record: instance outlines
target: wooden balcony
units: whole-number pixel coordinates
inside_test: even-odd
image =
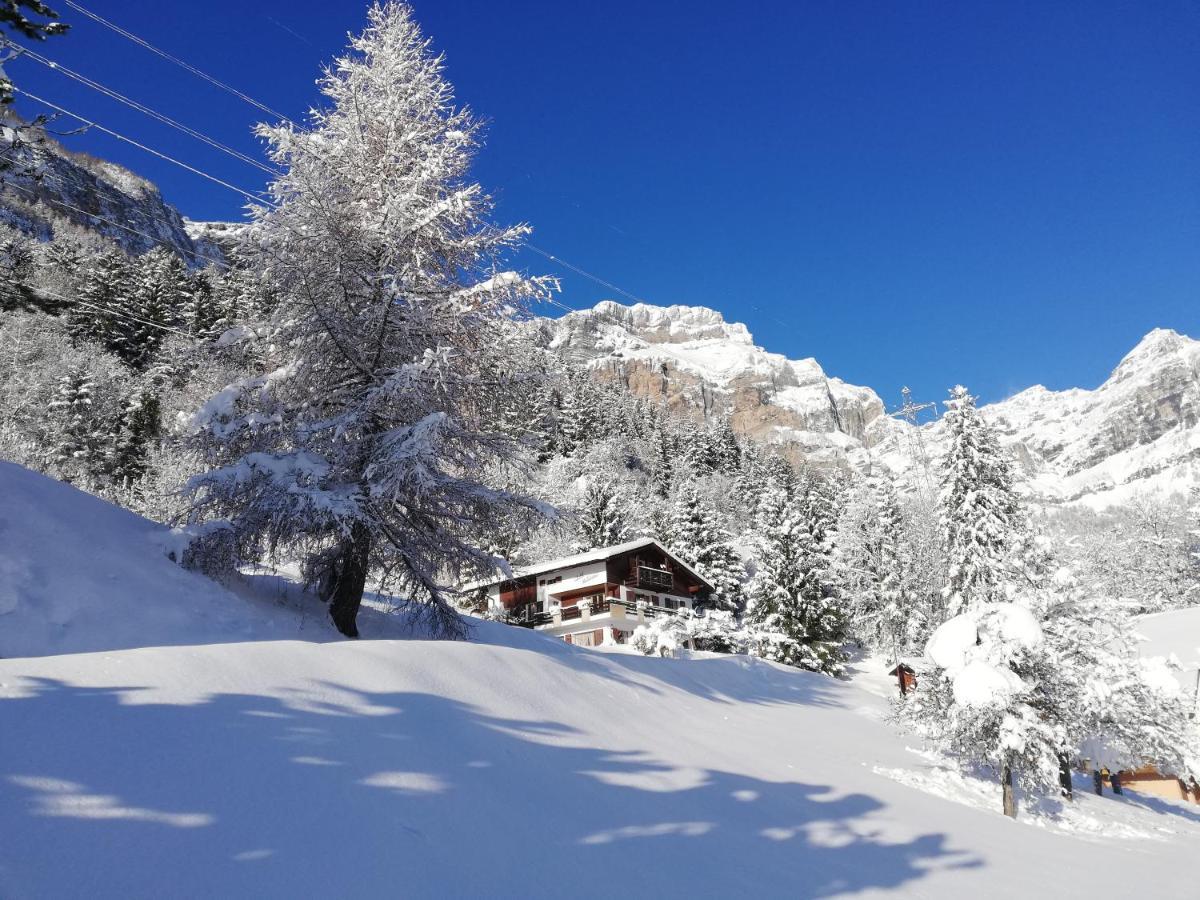
[[[632,569],[630,577],[626,579],[626,585],[640,589],[658,592],[672,592],[674,585],[674,577],[670,571],[641,565],[637,565]]]

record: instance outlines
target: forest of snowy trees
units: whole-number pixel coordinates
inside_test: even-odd
[[[1084,756],[1112,768],[1149,762],[1179,774],[1200,775],[1195,733],[1180,700],[1162,691],[1137,658],[1133,616],[1199,603],[1196,498],[1145,499],[1103,512],[1031,509],[1022,498],[1015,467],[965,388],[955,388],[945,407],[951,448],[923,481],[899,481],[886,470],[856,471],[805,465],[742,437],[727,420],[695,422],[536,347],[526,327],[532,308],[557,288],[552,279],[507,271],[503,260],[530,229],[493,225],[489,196],[469,178],[481,125],[460,105],[406,5],[373,7],[369,27],[321,79],[325,104],[303,130],[286,125],[260,129],[281,174],[224,261],[204,265],[165,246],[136,257],[64,221],[47,236],[0,224],[0,455],[187,531],[193,541],[184,561],[222,579],[248,564],[296,564],[342,633],[353,636],[364,590],[386,592],[424,611],[435,631],[463,635],[471,597],[457,587],[498,570],[643,536],[655,536],[716,587],[703,613],[656,620],[635,645],[655,654],[690,641],[707,650],[739,652],[837,677],[854,654],[927,658],[917,694],[900,705],[900,717],[957,757],[1035,791],[1057,791],[1062,767]]]

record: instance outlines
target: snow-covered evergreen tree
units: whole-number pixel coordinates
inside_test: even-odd
[[[832,543],[833,511],[825,486],[811,476],[800,483],[797,498],[789,500],[785,488],[775,483],[769,490],[759,511],[763,529],[759,551],[759,569],[750,585],[750,600],[745,617],[750,637],[752,654],[814,671],[838,674],[843,670],[847,618],[844,602],[837,592]]]
[[[1042,793],[1058,788],[1062,752],[1069,739],[1063,726],[1046,715],[1038,696],[1039,686],[1055,675],[1051,654],[1047,651],[1044,633],[1032,612],[1022,605],[1005,602],[977,603],[937,628],[924,650],[933,667],[922,675],[919,688],[902,707],[905,715],[962,765],[985,765],[998,775],[1004,790],[1004,813],[1016,817],[1015,784],[1019,782],[1032,791]]]
[[[586,370],[574,370],[569,373],[561,401],[558,429],[560,450],[569,455],[603,436],[603,424],[599,390]]]
[[[102,454],[99,424],[96,420],[93,404],[94,383],[90,375],[82,365],[75,365],[63,374],[47,409],[56,423],[58,440],[53,449],[53,458],[58,470],[66,480],[88,482]]]
[[[694,487],[689,485],[681,490],[675,504],[665,538],[671,550],[713,586],[713,591],[707,602],[710,607],[732,613],[740,612],[745,603],[744,593],[745,567],[716,511],[700,497]]]
[[[77,293],[79,303],[70,311],[68,318],[69,331],[75,339],[96,343],[129,361],[130,322],[122,314],[129,310],[132,287],[132,267],[127,257],[119,251],[113,250],[92,259],[81,271],[81,281]]]
[[[713,431],[713,444],[714,466],[720,471],[731,474],[739,472],[742,462],[742,447],[728,417],[724,417],[718,423]]]
[[[689,422],[681,431],[679,443],[680,453],[680,461],[692,478],[703,477],[712,473],[718,466],[720,461],[714,433],[709,429]]]
[[[899,498],[891,479],[880,477],[862,481],[857,485],[845,510],[838,531],[838,547],[856,637],[871,647],[896,658],[916,651],[923,636],[927,636],[924,610],[913,594],[912,557],[908,543],[907,529]]]
[[[952,389],[943,421],[949,437],[949,447],[944,464],[945,478],[940,498],[942,513],[941,523],[948,562],[948,581],[945,590],[949,615],[953,616],[974,604],[992,602],[1001,598],[1004,564],[1017,526],[1018,507],[1009,460],[1001,448],[994,431],[981,417],[975,405],[975,398],[962,386]]]
[[[653,482],[655,491],[658,496],[665,499],[670,497],[676,479],[678,444],[675,437],[660,416],[654,431],[648,436],[651,443],[651,465],[653,473]]]
[[[147,456],[151,443],[159,437],[161,406],[158,394],[152,387],[147,387],[132,396],[125,402],[120,423],[120,429],[111,452],[111,459],[109,465],[110,474],[115,483],[128,489],[143,477],[147,469]]]
[[[179,321],[182,328],[202,339],[209,340],[217,338],[231,323],[226,314],[226,306],[219,292],[221,281],[218,275],[210,271],[192,273],[186,280],[179,309]]]
[[[158,247],[135,260],[131,294],[126,310],[130,315],[123,324],[124,342],[119,350],[123,358],[135,369],[142,370],[149,366],[157,354],[168,328],[176,326],[189,292],[189,276],[177,254]]]
[[[272,206],[256,209],[251,244],[277,295],[274,372],[235,382],[208,403],[195,420],[215,469],[193,481],[198,513],[229,516],[243,546],[262,541],[316,564],[331,601],[330,614],[340,631],[355,636],[357,611],[369,575],[389,577],[414,600],[423,601],[434,626],[447,634],[462,631],[461,621],[446,598],[449,581],[493,571],[498,561],[487,550],[491,531],[511,521],[507,513],[537,506],[533,501],[488,483],[489,471],[524,460],[524,450],[492,426],[497,397],[508,391],[537,389],[520,371],[521,344],[510,314],[554,287],[552,282],[495,270],[496,259],[525,236],[526,227],[499,228],[489,223],[490,200],[467,176],[481,126],[469,112],[455,106],[442,66],[404,3],[372,6],[367,29],[319,81],[328,105],[313,112],[311,133],[284,126],[259,128],[282,175],[270,187]]]
[[[1081,756],[1114,771],[1151,764],[1184,777],[1194,777],[1200,764],[1196,731],[1172,679],[1161,672],[1158,663],[1139,659],[1133,639],[1135,629],[1121,605],[1083,594],[1073,574],[1054,559],[1049,540],[1026,528],[1014,534],[1005,571],[1007,601],[977,604],[937,629],[925,650],[933,665],[904,709],[906,714],[961,762],[991,766],[1005,786],[1005,812],[1015,816],[1014,779],[1033,792],[1070,791],[1070,765]]]
[[[1067,737],[1062,753],[1064,769],[1078,755],[1113,771],[1150,765],[1184,778],[1196,776],[1200,762],[1199,737],[1175,682],[1158,661],[1141,660],[1137,648],[1136,625],[1124,603],[1085,593],[1073,572],[1058,562],[1049,539],[1031,529],[1021,534],[1013,549],[1011,595],[1033,612],[1042,627],[1051,675],[1039,681],[1034,702],[1044,719],[1058,724]]]
[[[627,537],[626,516],[623,508],[624,498],[612,482],[593,480],[587,484],[578,514],[576,551],[583,552],[596,548],[611,546],[622,543]]]

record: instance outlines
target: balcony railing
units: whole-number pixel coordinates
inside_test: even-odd
[[[661,591],[670,591],[673,587],[673,574],[668,571],[639,565],[636,570],[636,586],[642,589]]]
[[[618,607],[628,620],[636,620],[640,605],[641,618],[647,620],[660,616],[674,615],[679,609],[686,608],[686,601],[680,599],[678,609],[651,603],[634,595],[630,587],[620,589],[622,596],[608,596],[607,592],[581,597],[572,605],[556,607],[546,612],[538,611],[536,605],[532,604],[513,612],[522,615],[518,624],[537,626],[575,622],[583,619],[583,611],[579,603],[589,603],[589,618],[611,615],[614,611],[613,607]]]

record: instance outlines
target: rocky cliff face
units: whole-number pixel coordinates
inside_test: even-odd
[[[536,324],[540,342],[565,358],[590,367],[598,379],[619,381],[638,396],[661,401],[676,412],[699,420],[728,416],[738,432],[781,449],[787,456],[827,465],[858,466],[882,464],[901,472],[914,470],[922,450],[935,460],[944,447],[940,424],[925,425],[918,434],[909,424],[887,415],[882,401],[870,388],[854,386],[826,374],[814,359],[792,360],[757,346],[743,324],[726,322],[719,312],[701,307],[632,305],[604,302],[594,308]],[[1053,392],[1039,386],[983,409],[1014,451],[1034,493],[1047,502],[1118,502],[1139,489],[1184,490],[1200,481],[1200,342],[1170,331],[1156,330],[1145,337],[1098,389]]]
[[[592,309],[538,323],[540,342],[569,360],[591,367],[597,378],[620,382],[638,396],[663,402],[675,412],[700,420],[728,416],[737,431],[780,448],[789,455],[834,464],[860,455],[890,429],[882,403],[873,391],[827,376],[814,359],[792,360],[755,345],[745,325],[726,322],[719,312],[703,307],[631,305],[603,302]]]
[[[1006,438],[1024,451],[1028,468],[1040,493],[1064,500],[1121,500],[1139,488],[1183,492],[1200,483],[1200,341],[1161,328],[1148,333],[1095,390],[1073,389],[1054,393],[1039,385],[984,409]]]
[[[23,147],[14,161],[13,171],[5,175],[14,187],[0,190],[0,220],[43,241],[63,230],[63,224],[105,237],[135,256],[160,245],[175,250],[189,266],[200,266],[209,260],[222,260],[222,250],[211,240],[189,234],[188,223],[172,205],[166,203],[156,185],[120,166],[83,154],[71,152],[48,138],[37,145]]]

